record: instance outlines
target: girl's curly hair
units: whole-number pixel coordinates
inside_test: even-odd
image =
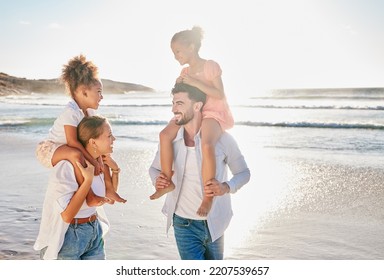
[[[67,64],[64,65],[62,69],[61,80],[65,85],[68,92],[73,97],[78,87],[82,85],[89,87],[95,83],[99,80],[98,73],[98,67],[91,61],[87,61],[84,55],[80,54],[79,56],[76,56],[69,60]]]

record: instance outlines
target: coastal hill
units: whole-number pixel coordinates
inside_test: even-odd
[[[16,95],[36,93],[65,93],[65,86],[56,79],[42,79],[34,80],[23,78],[14,77],[4,73],[0,73],[0,96],[9,95]],[[113,80],[102,79],[103,87],[103,94],[114,93],[124,93],[132,91],[140,91],[153,92],[154,90],[152,88],[137,84],[120,82],[112,81]]]

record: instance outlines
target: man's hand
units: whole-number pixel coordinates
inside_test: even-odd
[[[156,181],[155,186],[156,190],[161,190],[170,186],[171,184],[171,182],[164,173],[160,173],[160,174],[156,179]]]
[[[229,192],[230,190],[230,189],[227,183],[221,183],[215,179],[212,179],[207,181],[204,187],[204,191],[206,195],[206,196],[210,197],[217,196],[221,196]]]

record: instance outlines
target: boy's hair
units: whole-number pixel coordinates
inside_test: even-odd
[[[187,84],[181,83],[176,83],[174,87],[171,92],[173,96],[173,94],[181,92],[185,92],[188,93],[188,97],[192,100],[196,102],[202,102],[204,105],[206,101],[206,94],[196,87]]]
[[[87,61],[84,55],[80,54],[79,56],[76,56],[69,60],[67,64],[63,65],[61,77],[61,81],[65,84],[67,90],[71,96],[73,98],[76,91],[79,86],[83,85],[87,87],[91,86],[99,81],[98,72],[98,67],[91,61]]]
[[[91,138],[93,139],[97,139],[103,132],[103,126],[107,121],[107,119],[101,116],[90,116],[88,117],[84,117],[81,121],[77,127],[77,136],[80,143],[81,143],[85,148]]]
[[[193,26],[193,28],[189,30],[185,30],[178,32],[174,34],[171,40],[171,43],[178,41],[188,46],[192,44],[195,46],[195,52],[199,52],[201,46],[201,42],[203,38],[204,33],[201,27],[197,26]]]

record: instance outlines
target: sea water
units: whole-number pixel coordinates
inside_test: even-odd
[[[251,144],[256,148],[260,148],[283,151],[288,153],[326,156],[331,155],[341,155],[348,160],[344,155],[359,156],[363,163],[377,157],[371,164],[380,163],[380,158],[384,150],[384,107],[382,101],[384,97],[384,89],[349,89],[341,90],[323,89],[325,90],[274,91],[236,100],[230,104],[235,120],[237,131],[237,139]],[[129,139],[138,144],[154,143],[158,141],[158,133],[172,117],[171,108],[171,95],[167,92],[134,92],[123,94],[104,94],[104,98],[101,102],[98,112],[109,119],[113,126],[115,136],[119,139]],[[53,122],[68,101],[68,96],[63,95],[33,94],[22,96],[0,96],[0,130],[9,133],[21,133],[37,139],[45,136]]]

